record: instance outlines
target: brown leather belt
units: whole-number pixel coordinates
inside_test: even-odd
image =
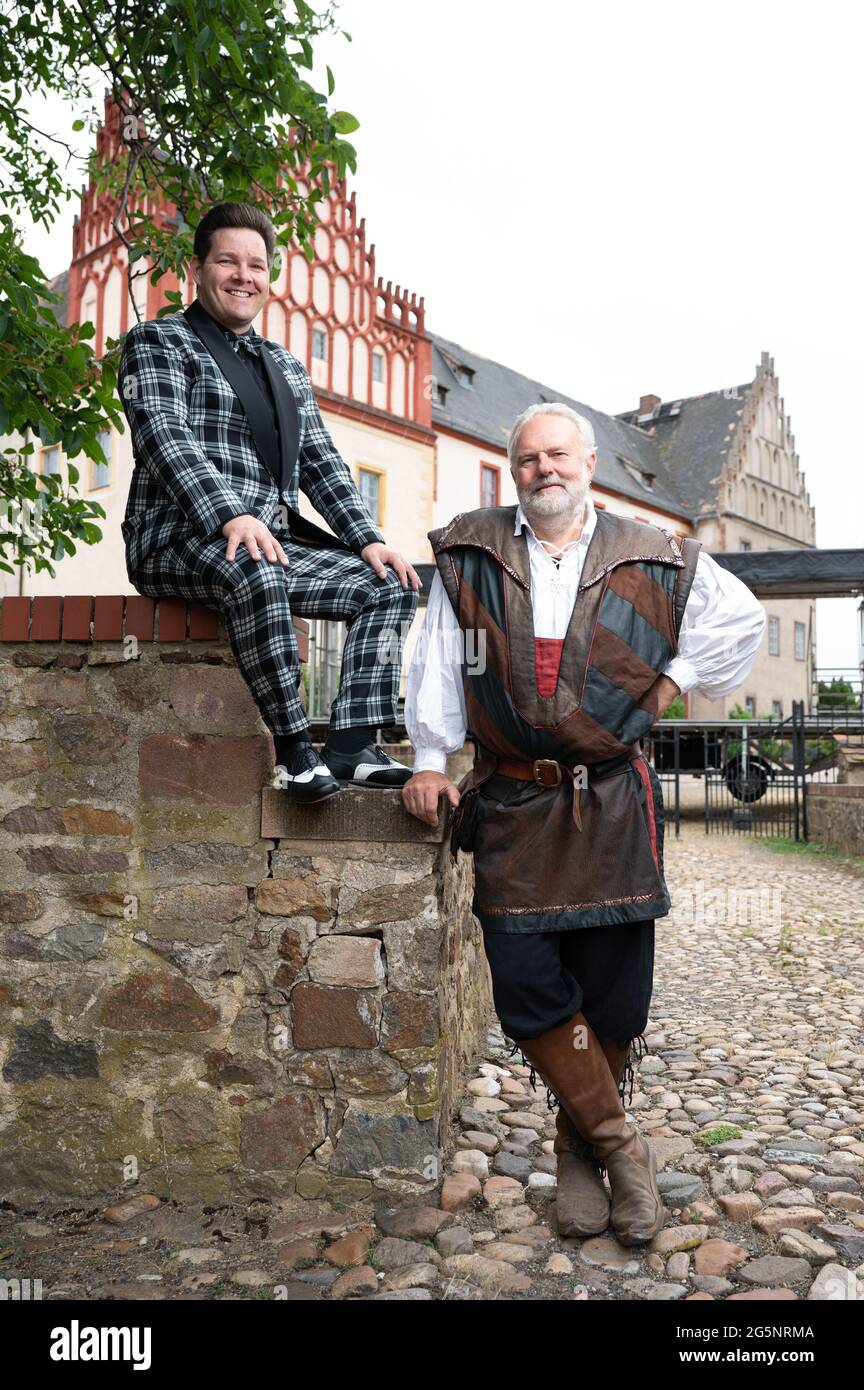
[[[580,799],[581,791],[571,766],[552,759],[512,760],[498,758],[496,773],[516,779],[535,782],[541,789],[558,787],[566,775],[573,781],[573,820],[576,829],[582,830]],[[641,746],[637,741],[629,752],[616,758],[593,764],[576,764],[577,767],[585,766],[590,779],[595,781],[624,768],[641,755]]]

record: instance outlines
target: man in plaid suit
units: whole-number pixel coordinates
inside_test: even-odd
[[[214,205],[198,226],[191,266],[199,297],[186,311],[134,325],[126,336],[119,369],[119,392],[131,431],[135,464],[122,530],[129,580],[142,595],[187,597],[221,609],[238,666],[275,741],[276,761],[273,783],[298,801],[318,801],[340,790],[340,781],[402,786],[411,773],[375,746],[374,729],[394,725],[403,638],[415,612],[420,581],[413,567],[383,540],[322,420],[307,371],[287,349],[250,329],[269,293],[276,230],[263,212],[249,204]],[[346,620],[348,625],[339,691],[333,705],[323,760],[311,747],[306,714],[299,697],[300,671],[292,615]],[[333,529],[335,536],[310,523],[297,511],[300,488]]]

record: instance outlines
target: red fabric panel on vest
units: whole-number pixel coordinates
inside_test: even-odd
[[[554,695],[557,683],[564,639],[535,638],[535,665],[537,689],[541,697],[549,698]]]

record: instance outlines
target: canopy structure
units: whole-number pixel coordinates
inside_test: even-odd
[[[733,573],[758,597],[790,598],[795,597],[853,596],[864,594],[864,549],[813,549],[795,549],[712,553],[712,559]]]

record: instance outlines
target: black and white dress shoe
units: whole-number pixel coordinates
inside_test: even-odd
[[[326,751],[327,763],[334,777],[340,780],[368,786],[400,787],[412,777],[412,770],[393,759],[378,745],[370,744],[352,754]]]
[[[320,757],[310,743],[302,743],[292,751],[287,764],[276,764],[270,786],[285,791],[289,799],[299,803],[308,804],[320,801],[339,792],[342,788],[329,767]]]

